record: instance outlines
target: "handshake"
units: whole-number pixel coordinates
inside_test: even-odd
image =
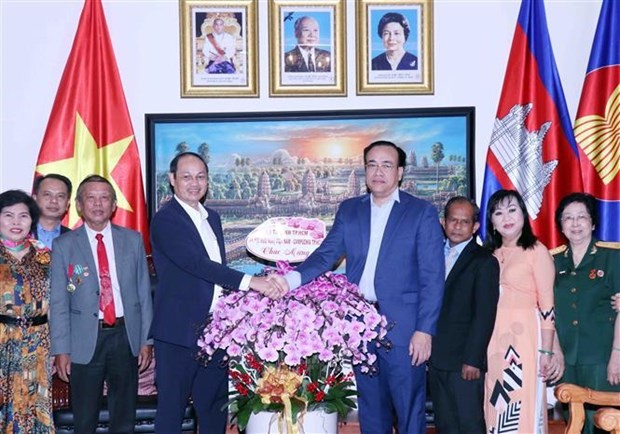
[[[250,284],[250,288],[259,292],[273,300],[277,300],[287,293],[289,289],[288,283],[284,277],[276,274],[262,277],[254,276],[251,279]]]

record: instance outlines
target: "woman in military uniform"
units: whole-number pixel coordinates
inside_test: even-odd
[[[572,193],[561,200],[555,215],[556,223],[569,243],[553,250],[556,272],[554,291],[556,315],[556,329],[559,340],[559,347],[555,347],[554,361],[561,366],[563,360],[565,371],[561,381],[601,391],[620,391],[620,315],[613,308],[610,299],[620,288],[620,244],[597,241],[592,235],[598,221],[598,216],[595,197],[584,193]],[[586,421],[583,433],[604,432],[595,428],[593,422],[594,409],[586,409]]]

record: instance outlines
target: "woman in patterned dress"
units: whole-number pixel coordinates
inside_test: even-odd
[[[49,302],[49,278],[50,252],[43,244],[33,239],[30,234],[39,217],[39,210],[33,199],[23,191],[10,190],[0,194],[0,429],[0,433],[41,434],[54,432],[52,415],[49,349],[50,345],[47,317]]]
[[[559,373],[551,370],[551,362],[554,334],[554,314],[553,287],[555,271],[553,261],[547,249],[533,234],[525,204],[518,192],[510,190],[499,190],[489,198],[486,219],[487,225],[486,246],[492,250],[500,264],[500,292],[495,327],[487,350],[488,370],[485,382],[485,417],[488,433],[523,433],[538,434],[547,432],[545,382],[556,380]]]

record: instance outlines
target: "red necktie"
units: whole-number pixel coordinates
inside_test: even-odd
[[[112,286],[108,259],[102,234],[96,234],[97,244],[97,256],[99,269],[100,291],[101,289],[100,300],[100,309],[103,313],[104,317],[104,322],[109,325],[114,325],[116,320]]]

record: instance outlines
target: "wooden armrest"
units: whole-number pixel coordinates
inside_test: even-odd
[[[595,426],[604,430],[609,431],[613,434],[620,434],[620,409],[614,408],[605,407],[597,410],[594,416],[594,420]]]
[[[616,392],[606,392],[598,391],[568,383],[564,383],[557,386],[555,390],[555,395],[558,400],[569,405],[569,409],[570,415],[566,431],[566,434],[580,434],[584,425],[585,419],[584,403],[605,406],[620,406],[620,394]]]

